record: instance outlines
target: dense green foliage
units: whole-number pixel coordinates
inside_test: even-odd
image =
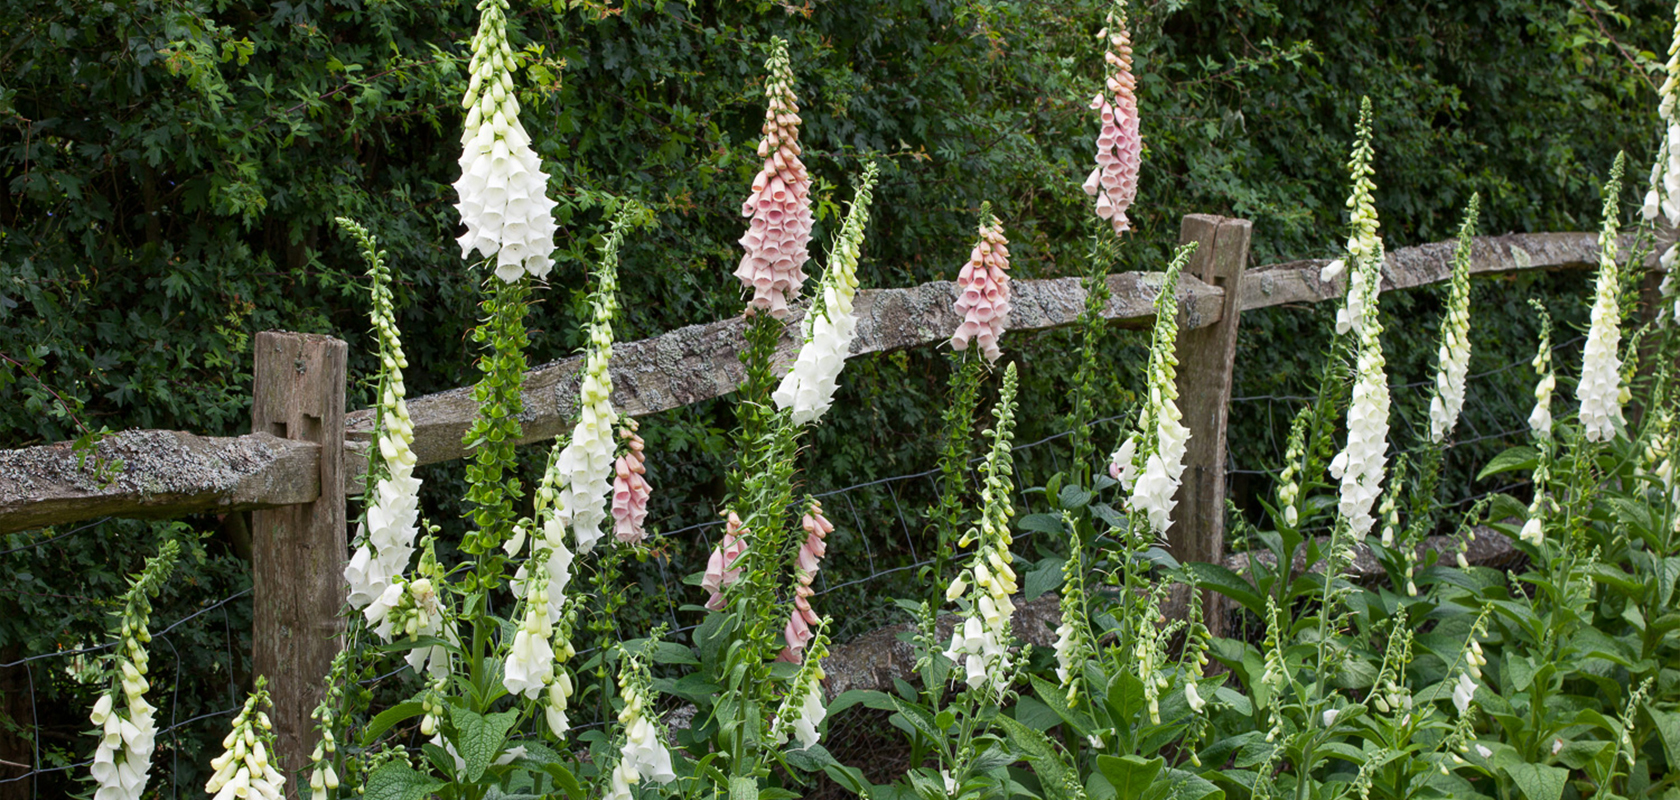
[[[17,446],[135,426],[236,434],[246,427],[251,333],[272,328],[331,333],[351,341],[353,376],[373,372],[355,245],[333,232],[334,215],[362,219],[389,249],[410,360],[410,395],[473,382],[476,289],[455,248],[454,178],[472,5],[462,3],[0,2],[0,354],[0,445]],[[620,340],[739,313],[732,267],[762,110],[759,65],[771,34],[789,37],[803,103],[805,156],[817,183],[818,243],[833,236],[848,181],[868,153],[884,170],[860,276],[867,287],[949,278],[967,249],[976,209],[987,199],[1005,223],[1020,277],[1080,275],[1089,213],[1079,189],[1094,127],[1085,106],[1100,69],[1092,41],[1104,5],[1094,0],[684,3],[561,0],[514,11],[526,124],[551,169],[562,229],[549,302],[531,309],[532,364],[568,355],[580,345],[587,255],[623,196],[653,208],[660,224],[625,243]],[[1342,161],[1358,96],[1371,95],[1377,110],[1378,201],[1390,247],[1447,238],[1470,191],[1484,194],[1484,231],[1592,229],[1596,182],[1619,147],[1644,161],[1656,126],[1648,66],[1669,35],[1665,4],[1500,0],[1466,3],[1419,0],[1352,8],[1324,0],[1154,1],[1133,9],[1146,149],[1135,238],[1122,254],[1124,268],[1159,269],[1185,212],[1221,213],[1255,220],[1254,264],[1333,253],[1341,229]],[[925,469],[933,462],[945,366],[931,349],[854,363],[803,467],[812,491]],[[150,547],[107,547],[119,537],[146,537],[144,526],[126,524],[19,551],[30,536],[5,536],[0,568],[41,583],[0,592],[0,651],[84,645],[102,623],[96,606],[44,608],[36,596],[102,596]],[[646,421],[657,522],[711,520],[725,481],[727,407],[707,402]],[[1320,311],[1284,309],[1245,318],[1240,395],[1300,393],[1322,348]],[[1562,276],[1478,286],[1475,373],[1525,359],[1532,333],[1523,295],[1558,289],[1560,320],[1584,319],[1579,278]],[[832,543],[833,581],[908,561],[894,510],[923,500],[880,487],[854,494]],[[1069,332],[1011,337],[1023,360],[1021,442],[1056,433],[1078,354]],[[1437,303],[1423,293],[1387,302],[1394,379],[1421,381],[1430,362]],[[157,602],[162,624],[243,586],[233,540],[216,536],[194,597],[173,589]],[[1248,405],[1234,414],[1233,453],[1240,466],[1275,463],[1279,427]],[[1141,341],[1110,345],[1095,418],[1113,417],[1128,404]],[[216,697],[238,640],[188,657],[181,696]],[[1525,389],[1518,379],[1498,390],[1515,401],[1470,408],[1469,424],[1492,433],[1518,426]],[[72,682],[36,672],[39,708],[82,691]],[[441,500],[461,491],[430,492],[428,516],[458,534],[462,509]],[[429,486],[460,488],[460,464],[426,469]],[[1054,470],[1047,454],[1022,455],[1027,486]],[[669,543],[683,560],[705,554],[698,535]],[[43,726],[74,732],[82,720],[43,713]],[[1110,447],[1113,427],[1098,429],[1097,449]],[[250,610],[234,602],[231,632]],[[667,585],[646,569],[647,588]]]

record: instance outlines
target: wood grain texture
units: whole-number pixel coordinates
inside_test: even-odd
[[[300,775],[315,742],[310,714],[325,693],[324,681],[336,653],[342,648],[343,625],[338,613],[346,598],[342,572],[348,548],[343,471],[344,449],[340,446],[320,447],[320,493],[313,501],[255,512],[252,523],[253,569],[253,657],[256,673],[267,677],[272,699],[277,758],[284,774]],[[252,426],[255,431],[320,445],[344,442],[347,345],[338,339],[310,334],[263,332],[255,337]],[[301,796],[297,781],[288,786],[288,798]]]
[[[69,442],[0,452],[0,534],[106,516],[168,518],[203,512],[223,513],[307,502],[319,495],[320,444],[284,440],[266,433],[237,437],[202,437],[179,431],[127,431],[103,438],[84,459]]]

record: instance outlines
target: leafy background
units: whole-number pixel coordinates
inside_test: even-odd
[[[333,334],[352,344],[352,406],[366,405],[372,351],[358,257],[330,223],[341,214],[364,221],[391,253],[414,394],[470,383],[477,280],[458,255],[452,193],[472,5],[458,2],[0,2],[0,178],[0,437],[12,448],[136,426],[234,435],[247,429],[251,333],[269,328]],[[1100,79],[1094,38],[1107,4],[1093,0],[880,0],[682,3],[560,0],[512,10],[525,122],[552,173],[560,223],[558,267],[532,316],[534,364],[569,355],[579,346],[587,258],[608,217],[626,197],[655,209],[659,222],[624,247],[622,340],[737,314],[738,204],[755,169],[765,46],[772,34],[789,37],[799,79],[806,160],[817,183],[818,243],[830,239],[862,159],[873,154],[884,169],[860,275],[865,286],[900,286],[951,277],[965,256],[982,200],[1003,216],[1019,278],[1078,275],[1091,222],[1082,182],[1093,129],[1085,103]],[[1344,233],[1345,160],[1360,95],[1377,108],[1378,203],[1389,247],[1450,238],[1471,191],[1484,194],[1483,232],[1596,229],[1597,189],[1617,149],[1627,149],[1640,176],[1656,131],[1654,72],[1672,25],[1664,3],[1539,0],[1409,0],[1355,5],[1329,0],[1143,0],[1132,14],[1146,150],[1134,234],[1117,269],[1160,269],[1185,212],[1217,213],[1254,220],[1253,264],[1334,254]],[[136,570],[160,528],[113,522],[36,547],[45,534],[8,535],[0,549],[0,661],[97,642],[119,575]],[[812,492],[930,468],[946,367],[935,347],[851,363],[835,410],[809,440],[803,475]],[[715,518],[732,417],[726,402],[706,402],[645,419],[657,522],[668,531]],[[87,688],[59,662],[0,670],[8,718],[0,722],[0,759],[67,758],[90,749],[80,732]],[[1541,295],[1568,324],[1586,318],[1585,275],[1546,275],[1480,282],[1475,293],[1474,374],[1527,360],[1535,333],[1525,298]],[[911,561],[928,483],[854,491],[824,571],[841,583]],[[1324,347],[1328,308],[1268,310],[1244,316],[1238,397],[1307,394]],[[180,652],[178,694],[206,707],[248,676],[248,602],[196,620],[199,643]],[[1023,369],[1021,442],[1063,431],[1072,332],[1014,335],[1006,344]],[[222,519],[202,517],[206,558],[157,603],[157,620],[176,620],[248,586],[248,573]],[[1396,383],[1426,378],[1441,303],[1434,291],[1385,298],[1391,367]],[[1233,408],[1232,461],[1241,470],[1274,466],[1291,402],[1250,401]],[[1518,367],[1474,381],[1466,429],[1497,434],[1522,420],[1529,376]],[[636,573],[650,595],[677,604],[694,596],[675,582],[707,548],[703,530],[662,539],[657,565]],[[1139,336],[1110,337],[1099,418],[1124,413],[1138,385]],[[224,719],[207,720],[165,744],[174,785],[194,787]],[[427,516],[459,532],[460,465],[425,468]],[[1468,466],[1502,443],[1495,436],[1454,453],[1445,493],[1471,494]],[[841,638],[878,623],[891,583],[873,582]],[[1027,486],[1062,466],[1048,444],[1021,459]],[[1232,491],[1247,508],[1268,478],[1242,473]],[[1111,422],[1098,435],[1104,449],[1119,429]],[[65,788],[63,773],[38,788]]]

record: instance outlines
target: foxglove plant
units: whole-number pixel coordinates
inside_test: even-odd
[[[747,312],[765,311],[775,319],[785,318],[806,277],[804,271],[813,222],[810,200],[811,180],[800,158],[798,102],[793,90],[793,74],[785,40],[777,37],[772,40],[772,53],[765,66],[769,74],[765,84],[767,108],[757,155],[765,160],[742,207],[742,215],[750,219],[749,228],[739,242],[746,251],[735,274],[753,295]]]
[[[619,419],[610,399],[613,385],[609,367],[613,341],[612,319],[618,307],[616,298],[619,251],[630,220],[629,210],[616,217],[612,230],[603,245],[596,275],[596,288],[589,299],[594,315],[588,330],[589,343],[579,394],[579,417],[568,443],[561,451],[554,466],[558,472],[556,514],[561,524],[572,528],[579,554],[588,554],[603,535],[602,526],[608,515],[608,498],[616,472],[615,464],[614,427]]]
[[[1446,315],[1442,325],[1435,389],[1429,408],[1431,441],[1439,445],[1455,426],[1463,406],[1471,346],[1468,336],[1470,327],[1470,295],[1469,276],[1471,257],[1469,245],[1479,210],[1479,194],[1473,194],[1460,230],[1451,279]]]
[[[473,39],[469,87],[462,103],[467,112],[462,137],[461,176],[454,184],[461,200],[455,205],[467,230],[458,240],[465,259],[476,249],[482,258],[496,257],[495,275],[509,284],[527,275],[545,279],[552,267],[553,238],[556,228],[552,213],[555,202],[547,197],[547,176],[518,117],[519,111],[512,75],[516,59],[506,37],[507,0],[480,0],[480,25]]]
[[[653,712],[652,677],[639,654],[626,658],[618,679],[623,706],[617,717],[624,737],[617,766],[612,770],[604,796],[607,800],[628,800],[633,797],[632,788],[646,779],[663,785],[675,780],[671,756],[662,739]]]
[[[1538,350],[1532,364],[1539,377],[1534,392],[1536,403],[1528,419],[1528,423],[1539,455],[1533,477],[1534,497],[1528,509],[1527,518],[1519,533],[1519,538],[1538,547],[1544,540],[1544,519],[1551,506],[1547,494],[1547,485],[1550,480],[1553,440],[1550,404],[1556,381],[1552,367],[1551,320],[1544,305],[1537,299],[1531,299],[1530,304],[1538,314],[1541,324]]]
[[[705,605],[709,610],[720,611],[726,606],[722,592],[739,578],[742,569],[737,563],[747,548],[746,537],[750,534],[735,511],[727,511],[726,516],[726,529],[722,539],[709,558],[708,564],[700,586],[711,594]]]
[[[1096,167],[1083,184],[1083,190],[1095,199],[1096,215],[1110,223],[1117,236],[1131,228],[1127,211],[1135,200],[1141,157],[1142,141],[1132,65],[1132,49],[1128,30],[1125,0],[1116,0],[1107,17],[1107,27],[1098,35],[1107,45],[1104,89],[1091,100],[1090,108],[1098,112],[1101,124],[1097,142]]]
[[[1001,354],[999,341],[1004,331],[1010,309],[1009,254],[1001,223],[997,218],[983,211],[978,237],[968,261],[959,272],[956,283],[958,295],[953,307],[963,320],[949,341],[954,351],[967,351],[970,341],[974,341],[989,363],[995,363]]]
[[[1616,437],[1618,425],[1626,425],[1622,409],[1626,391],[1621,379],[1622,363],[1618,353],[1621,336],[1621,292],[1617,259],[1617,239],[1619,224],[1619,202],[1625,155],[1619,152],[1604,190],[1603,223],[1599,237],[1600,263],[1589,331],[1584,348],[1581,374],[1577,390],[1580,405],[1579,416],[1585,438],[1591,442],[1606,442]]]
[[[771,723],[770,737],[778,746],[787,742],[790,728],[801,749],[808,749],[820,742],[821,734],[819,727],[827,716],[822,683],[826,676],[820,663],[828,655],[827,618],[822,618],[810,643],[809,652]]]
[[[966,533],[957,547],[967,547],[979,541],[968,563],[947,588],[946,599],[952,601],[967,598],[944,656],[964,669],[966,683],[973,690],[985,690],[1000,700],[1013,680],[1011,617],[1015,609],[1012,597],[1019,589],[1011,564],[1009,519],[1014,515],[1011,501],[1013,460],[1011,448],[1017,381],[1015,365],[1011,362],[1005,370],[1001,392],[993,413],[995,421],[990,435],[993,444],[981,468],[985,483],[982,492],[983,509],[979,527]]]
[[[1376,523],[1371,511],[1379,495],[1385,467],[1390,404],[1377,312],[1383,256],[1372,192],[1370,103],[1367,97],[1362,104],[1357,140],[1349,167],[1354,186],[1349,202],[1354,232],[1348,243],[1350,267],[1346,305],[1338,314],[1337,331],[1352,330],[1358,334],[1355,384],[1347,417],[1348,443],[1330,464],[1330,475],[1340,481],[1339,511],[1355,541],[1363,540]]]
[[[1148,370],[1148,401],[1140,413],[1137,425],[1110,458],[1109,472],[1129,493],[1128,504],[1132,510],[1143,514],[1154,537],[1162,537],[1171,524],[1171,513],[1176,505],[1175,494],[1181,482],[1189,433],[1176,402],[1178,394],[1176,385],[1177,289],[1179,276],[1198,244],[1191,242],[1179,248],[1168,267],[1155,300],[1156,316]]]
[[[640,544],[646,537],[644,525],[648,512],[647,506],[651,493],[651,487],[646,479],[646,465],[645,443],[637,432],[639,425],[635,419],[629,417],[619,431],[623,452],[615,463],[615,476],[612,492],[612,511],[615,537],[622,544]]]
[[[418,492],[422,482],[413,475],[418,460],[413,450],[414,430],[405,402],[406,393],[402,370],[408,366],[396,323],[390,273],[384,262],[384,254],[366,228],[350,219],[339,217],[336,222],[361,245],[371,284],[371,321],[378,340],[380,364],[375,411],[375,447],[370,450],[368,474],[372,485],[365,494],[370,499],[357,536],[357,547],[343,573],[349,587],[348,602],[354,609],[365,609],[380,599],[409,566],[420,527]]]
[[[810,605],[810,599],[814,594],[811,585],[826,550],[826,536],[834,530],[834,526],[823,514],[820,502],[812,498],[806,513],[801,517],[801,525],[806,537],[795,558],[794,569],[794,607],[784,632],[785,647],[777,660],[801,664],[803,651],[814,636],[813,627],[822,621]]]
[[[283,800],[287,778],[278,771],[272,759],[275,738],[272,724],[265,709],[272,707],[266,687],[266,676],[259,676],[254,690],[233,722],[231,731],[223,741],[224,753],[210,762],[214,773],[206,785],[206,792],[216,800],[232,800],[236,798],[255,800]]]
[[[1669,57],[1664,70],[1664,80],[1659,90],[1660,100],[1658,112],[1663,125],[1657,156],[1652,166],[1649,187],[1642,206],[1642,216],[1647,223],[1653,223],[1660,217],[1671,227],[1680,226],[1680,108],[1676,108],[1680,101],[1680,3],[1676,3],[1676,22],[1668,52]],[[1680,258],[1680,241],[1669,245],[1660,258],[1660,264],[1666,272],[1658,290],[1665,301],[1663,311],[1670,320],[1680,320],[1680,281],[1675,280],[1676,265]]]
[[[155,596],[175,566],[181,545],[172,539],[164,542],[156,555],[148,558],[142,572],[129,579],[129,588],[122,601],[120,634],[107,687],[96,702],[89,719],[99,730],[100,737],[89,772],[98,786],[93,795],[95,800],[139,800],[149,780],[150,760],[155,748],[155,709],[145,700],[149,659],[145,646],[151,639],[148,627],[151,609],[150,598]]]
[[[801,425],[816,421],[831,407],[838,380],[856,333],[858,321],[853,305],[858,286],[857,269],[868,219],[872,192],[879,171],[872,160],[865,165],[852,205],[838,237],[819,287],[817,301],[805,318],[805,340],[793,366],[772,395],[777,408],[791,411],[793,423]]]

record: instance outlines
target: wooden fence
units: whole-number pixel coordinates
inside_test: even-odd
[[[342,563],[348,552],[346,498],[360,493],[374,417],[372,410],[345,411],[347,345],[328,336],[266,331],[256,335],[251,434],[238,437],[204,437],[176,431],[129,431],[105,437],[85,461],[67,442],[0,452],[0,534],[106,516],[159,518],[253,510],[254,668],[269,677],[283,763],[294,775],[311,747],[309,712],[320,699],[322,678],[341,642]],[[1344,281],[1321,282],[1322,259],[1247,268],[1251,229],[1248,220],[1189,214],[1182,221],[1181,240],[1201,243],[1180,284],[1179,390],[1190,437],[1178,520],[1169,532],[1170,549],[1181,559],[1218,561],[1224,556],[1225,433],[1241,311],[1340,298]],[[614,345],[612,402],[624,414],[641,416],[728,394],[740,384],[743,321],[739,318],[682,328],[649,339]],[[908,288],[862,290],[856,302],[859,323],[853,356],[942,342],[960,321],[952,309],[954,283],[941,281]],[[1593,267],[1599,255],[1595,233],[1538,233],[1475,238],[1471,270],[1478,274]],[[571,423],[582,360],[579,356],[538,367],[526,374],[522,443],[554,438]],[[408,401],[421,465],[465,457],[462,438],[477,408],[465,386]],[[1076,322],[1086,300],[1079,278],[1014,281],[1010,331],[1055,329]],[[1440,282],[1450,277],[1454,241],[1390,251],[1384,270],[1384,289],[1399,291]],[[1108,275],[1111,298],[1102,315],[1123,328],[1148,326],[1163,277],[1159,272]],[[798,348],[800,314],[789,318],[777,359],[790,363]],[[123,464],[116,475],[100,475],[94,467],[100,461]]]

